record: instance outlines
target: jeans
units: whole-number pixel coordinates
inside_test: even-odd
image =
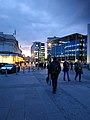
[[[80,72],[76,72],[75,81],[78,76],[79,76],[79,81],[81,81],[81,73]]]
[[[54,92],[56,92],[57,84],[58,74],[51,74],[52,83],[53,91]]]
[[[64,71],[64,81],[65,79],[66,73],[67,75],[68,81],[70,81],[69,75],[69,71]]]

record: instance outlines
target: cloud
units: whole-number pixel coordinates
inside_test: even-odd
[[[20,8],[21,12],[26,14],[30,12],[30,10],[29,6],[23,3],[20,3],[19,6],[19,10]]]
[[[5,9],[9,10],[7,9],[13,9],[17,7],[18,3],[14,0],[0,0],[0,4],[1,2],[0,7],[0,8],[4,10],[4,9],[7,10]]]
[[[8,15],[0,14],[0,18],[3,19],[8,20],[10,17]]]
[[[26,46],[21,46],[21,49],[26,50],[30,49],[30,46],[28,46],[24,45]]]
[[[62,36],[73,33],[78,32],[84,34],[88,33],[87,32],[87,24],[90,23],[90,16],[89,12],[90,6],[90,0],[84,0],[86,1],[78,0],[44,0],[46,1],[40,0],[0,0],[0,9],[0,31],[2,32],[9,33],[13,34],[13,31],[16,29],[17,32],[16,37],[20,44],[24,45],[28,45],[32,43],[32,41],[43,41],[43,42],[47,40],[47,37],[52,36]]]

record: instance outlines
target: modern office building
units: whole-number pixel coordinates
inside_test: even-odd
[[[80,59],[82,61],[86,61],[87,59],[87,37],[88,36],[84,35],[78,33],[74,33],[76,34],[73,34],[66,36],[59,38],[61,37],[55,37],[49,38],[51,37],[47,38],[47,56],[48,54],[47,58],[50,57],[55,57],[53,56],[60,58],[63,62],[63,60],[67,59],[71,61],[75,61],[76,59]]]
[[[87,29],[88,27],[87,32],[87,63],[90,63],[90,24],[88,24],[88,25]]]
[[[32,61],[34,62],[38,62],[38,60],[42,62],[46,61],[45,60],[45,43],[37,42],[33,42],[32,46],[31,47],[31,53]]]
[[[0,32],[0,63],[19,63],[23,61],[23,59],[22,52],[19,48],[18,42],[14,36],[9,34],[5,34],[2,32]]]

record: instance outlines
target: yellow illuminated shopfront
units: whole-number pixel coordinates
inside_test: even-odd
[[[24,57],[16,56],[0,56],[0,63],[19,63],[24,61],[23,58]]]

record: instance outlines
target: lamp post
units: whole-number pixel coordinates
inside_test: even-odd
[[[56,51],[56,43],[54,47],[55,47],[55,58],[57,56]]]
[[[75,42],[75,62],[77,59],[76,52],[77,54],[76,50],[77,46],[76,47],[77,41],[77,35],[74,37],[76,37]]]
[[[39,46],[38,48],[38,71],[39,69]]]

